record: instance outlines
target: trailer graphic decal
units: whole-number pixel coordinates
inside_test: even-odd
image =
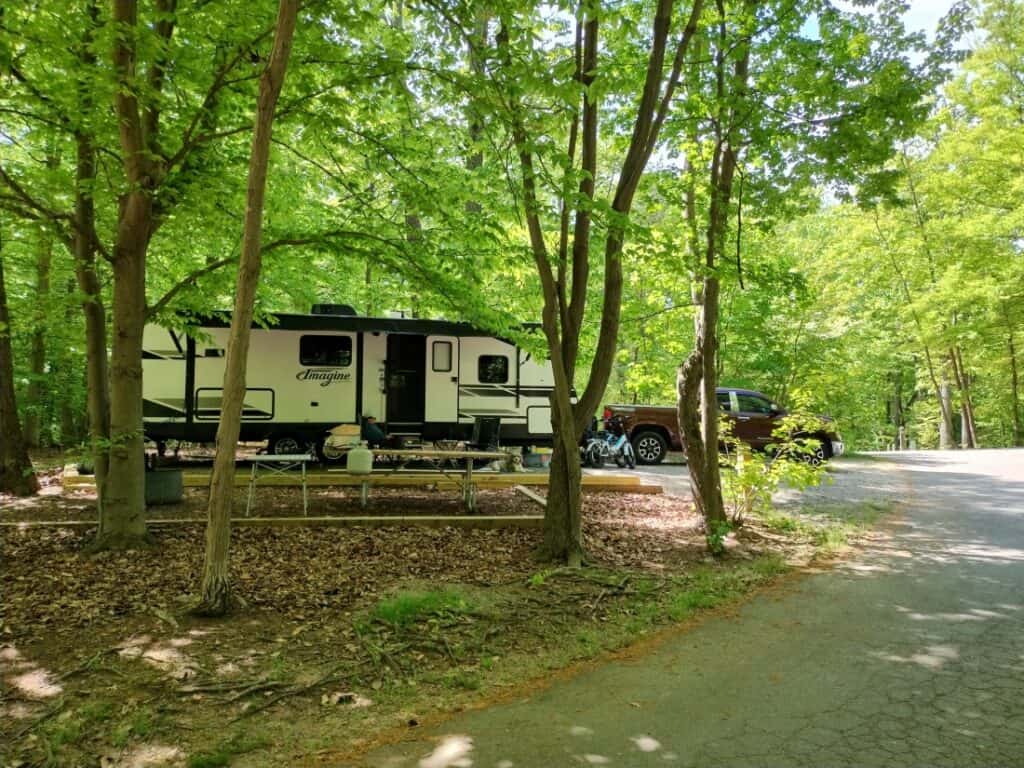
[[[327,369],[306,369],[296,373],[295,379],[302,381],[315,381],[320,382],[320,387],[326,387],[335,382],[351,381],[353,375],[349,372]]]

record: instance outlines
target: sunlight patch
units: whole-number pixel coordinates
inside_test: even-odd
[[[43,669],[36,669],[25,673],[8,678],[9,683],[30,698],[48,698],[58,695],[64,689],[52,679],[50,673]]]
[[[594,765],[606,765],[611,763],[611,759],[603,755],[593,754],[585,754],[581,757],[589,764]]]
[[[158,766],[184,765],[184,755],[180,748],[164,745],[146,744],[136,746],[113,763],[113,768],[154,768]]]
[[[916,653],[906,657],[893,654],[875,653],[871,655],[886,661],[902,663],[914,663],[927,669],[938,670],[950,662],[959,659],[959,651],[955,646],[943,645],[927,646],[923,653]]]
[[[653,752],[661,749],[661,743],[652,737],[646,735],[642,735],[631,739],[640,751],[645,752]]]
[[[573,725],[569,730],[570,734],[574,736],[589,736],[593,734],[593,730],[587,727],[578,725]]]
[[[465,735],[450,735],[444,737],[439,745],[435,748],[431,754],[421,759],[418,764],[419,768],[468,768],[474,764],[468,755],[474,750],[472,737]]]

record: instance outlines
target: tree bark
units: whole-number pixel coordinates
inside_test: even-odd
[[[1018,447],[1024,446],[1024,424],[1022,424],[1019,378],[1015,345],[1012,328],[1007,333],[1007,342],[1011,375],[1011,399],[1013,446]]]
[[[161,52],[148,68],[149,102],[141,104],[138,95],[138,0],[113,0],[114,42],[111,61],[118,81],[113,104],[118,123],[122,163],[128,188],[120,196],[115,242],[110,258],[114,272],[112,339],[110,362],[110,424],[108,473],[104,485],[98,533],[92,547],[98,549],[139,547],[148,542],[145,514],[145,461],[142,410],[142,338],[147,313],[145,287],[146,258],[150,240],[156,228],[154,194],[159,182],[159,93],[163,83],[164,63]],[[161,16],[153,29],[167,44],[173,31],[175,0],[164,0],[156,3]]]
[[[87,402],[88,424],[101,531],[106,520],[104,499],[106,495],[109,457],[110,417],[110,397],[108,369],[107,329],[106,312],[102,295],[102,285],[97,270],[95,233],[95,208],[91,190],[96,176],[96,150],[91,138],[83,132],[76,137],[76,190],[74,247],[76,280],[82,295],[82,309],[85,322]]]
[[[50,280],[53,242],[50,233],[42,229],[39,234],[40,239],[36,265],[35,310],[34,326],[31,341],[30,364],[30,381],[26,392],[27,406],[24,421],[24,437],[28,447],[37,448],[46,443],[52,442],[52,435],[44,436],[42,426],[47,409],[45,405],[46,397],[46,388],[44,384],[46,376],[46,349],[48,306],[50,295]]]
[[[63,394],[59,399],[59,420],[60,439],[57,445],[66,450],[77,444],[81,439],[80,423],[76,411],[80,410],[71,395],[77,388],[77,383],[82,380],[80,368],[75,363],[69,351],[66,347],[61,352],[58,363],[60,375],[60,388]],[[66,285],[67,297],[64,318],[65,327],[70,327],[75,323],[76,316],[73,299],[76,295],[76,278],[69,277]]]
[[[3,258],[0,253],[0,492],[9,493],[19,496],[30,496],[38,491],[39,485],[25,443],[18,417],[14,384],[13,356],[10,335],[10,326],[4,277]]]
[[[717,403],[718,363],[718,327],[720,286],[716,265],[724,252],[729,212],[737,167],[739,141],[736,118],[747,93],[750,57],[750,39],[742,39],[735,47],[738,55],[730,75],[726,76],[725,55],[731,45],[727,39],[723,5],[719,2],[719,35],[715,57],[717,100],[720,111],[714,118],[715,143],[709,175],[710,198],[702,263],[691,265],[696,273],[704,274],[695,321],[695,347],[680,367],[677,377],[677,418],[686,441],[687,461],[696,508],[703,518],[708,545],[713,554],[721,553],[721,537],[727,524],[718,461],[719,431],[719,408]],[[752,14],[755,6],[753,0],[747,0],[745,11]],[[687,217],[695,217],[688,194]]]
[[[247,200],[243,238],[223,384],[223,397],[216,441],[217,449],[210,489],[206,538],[206,552],[200,600],[195,610],[199,615],[216,616],[225,614],[232,606],[229,564],[230,524],[234,493],[235,456],[246,389],[246,371],[249,342],[261,266],[262,221],[274,111],[285,77],[300,0],[280,0],[274,44],[268,64],[261,77],[248,177]]]
[[[975,424],[973,404],[970,388],[970,375],[964,368],[962,352],[958,346],[951,348],[950,357],[961,398],[961,417],[962,421],[961,442],[962,447],[966,449],[975,449],[979,447]]]
[[[950,384],[944,377],[938,387],[938,391],[941,414],[941,419],[939,427],[939,447],[943,450],[951,450],[956,448],[952,418],[952,398]]]

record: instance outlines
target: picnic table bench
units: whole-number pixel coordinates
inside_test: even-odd
[[[427,472],[436,471],[453,480],[461,487],[463,498],[467,511],[474,514],[477,510],[476,497],[476,487],[473,481],[474,460],[495,461],[509,460],[510,456],[506,452],[494,451],[442,449],[400,449],[378,448],[373,450],[375,456],[397,459],[396,465],[385,470],[377,470],[375,474],[387,476],[402,471],[409,472],[405,468],[412,461],[428,461],[428,466],[422,471]],[[372,475],[365,476],[361,484],[361,506],[366,508]]]
[[[303,497],[303,510],[304,516],[308,516],[308,496],[306,467],[307,463],[319,461],[316,456],[309,454],[267,454],[251,457],[251,471],[247,497],[246,516],[250,515],[259,470],[265,470],[265,474],[272,475],[282,475],[296,468],[301,468],[301,482]]]

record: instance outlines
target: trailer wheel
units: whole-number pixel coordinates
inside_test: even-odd
[[[268,443],[268,453],[282,455],[294,455],[303,453],[306,449],[305,443],[298,435],[292,434],[282,434],[272,436]]]

